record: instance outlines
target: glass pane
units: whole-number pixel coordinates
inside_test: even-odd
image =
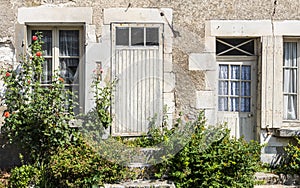
[[[251,100],[250,98],[241,98],[241,112],[250,112],[251,102],[250,104]]]
[[[241,82],[241,96],[251,96],[251,82]]]
[[[116,45],[123,45],[128,46],[129,44],[129,28],[127,27],[116,27]]]
[[[228,98],[226,97],[219,97],[218,100],[218,110],[221,111],[228,111]]]
[[[230,100],[230,111],[239,111],[239,98],[235,97],[231,97]]]
[[[74,94],[73,96],[69,95],[68,95],[66,100],[65,101],[65,107],[66,109],[70,109],[71,108],[75,114],[79,114],[79,86],[65,86],[65,90],[69,90],[70,91]],[[72,99],[73,100],[73,104],[71,103],[69,99]]]
[[[219,95],[228,95],[228,81],[219,81],[219,93],[218,91]]]
[[[231,68],[231,79],[240,79],[240,66],[238,65],[232,65]]]
[[[234,82],[230,82],[231,86],[230,91],[230,95],[232,95],[236,96],[240,94],[239,89],[240,91],[240,83],[238,82],[232,81]]]
[[[146,45],[149,46],[158,46],[159,44],[159,28],[146,28]]]
[[[298,118],[297,117],[297,96],[295,95],[284,95],[284,119],[291,120]]]
[[[284,68],[284,72],[283,74],[284,78],[284,82],[283,87],[285,93],[297,93],[297,69],[286,68],[285,70]]]
[[[50,84],[52,81],[52,59],[50,58],[46,58],[42,68],[43,68],[42,77],[42,81],[41,79],[42,84]]]
[[[228,65],[219,65],[219,78],[222,79],[228,79]]]
[[[242,80],[251,80],[251,66],[242,66]]]
[[[59,47],[60,55],[63,56],[79,56],[79,31],[77,30],[60,30],[59,33]]]
[[[131,45],[134,46],[143,46],[144,44],[144,28],[138,27],[135,27],[131,28]]]
[[[297,67],[297,43],[295,42],[284,42],[284,66],[291,67]]]
[[[50,30],[39,30],[39,32],[42,32],[42,37],[43,35],[42,39],[44,43],[42,45],[43,54],[46,56],[52,56],[52,31]],[[36,32],[38,32],[38,30],[32,30],[32,36],[35,35]]]
[[[79,72],[78,73],[79,65],[79,59],[75,58],[69,58],[71,59],[65,58],[61,58],[60,61],[60,76],[64,79],[66,84],[78,84],[79,82],[78,76]]]

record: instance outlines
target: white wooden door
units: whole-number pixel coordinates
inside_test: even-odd
[[[244,137],[247,141],[255,139],[256,123],[256,87],[257,83],[256,76],[256,61],[243,60],[243,61],[218,61],[219,68],[218,87],[218,123],[226,123],[228,127],[231,131],[231,135],[237,138]]]
[[[161,122],[161,114],[163,114],[163,64],[162,39],[161,35],[162,31],[162,25],[158,24],[112,24],[113,41],[113,51],[114,55],[112,58],[112,76],[117,79],[113,100],[112,109],[113,119],[112,134],[122,136],[136,136],[147,133],[151,125],[150,120],[151,118],[158,117],[155,121],[158,126]]]

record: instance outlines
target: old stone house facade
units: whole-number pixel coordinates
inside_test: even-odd
[[[1,9],[0,42],[0,66],[5,69],[10,66],[17,68],[19,55],[22,51],[22,44],[29,44],[34,31],[42,31],[45,37],[46,46],[44,53],[46,60],[44,71],[44,83],[50,82],[53,71],[58,68],[71,83],[66,86],[79,93],[79,112],[88,112],[93,106],[93,95],[90,88],[93,78],[93,70],[103,69],[101,77],[105,83],[117,78],[117,83],[112,109],[114,120],[110,133],[114,135],[129,136],[137,136],[147,131],[148,118],[162,113],[166,104],[170,124],[180,110],[192,120],[199,110],[204,110],[208,124],[214,125],[226,122],[233,136],[239,137],[243,136],[248,140],[257,140],[267,145],[262,151],[262,162],[274,162],[276,156],[288,142],[290,137],[298,133],[300,129],[299,71],[298,66],[300,43],[300,2],[295,0],[280,1],[260,0],[225,0],[221,1],[209,0],[171,0],[133,0],[129,1],[119,0],[112,1],[94,0],[3,0],[0,5]],[[4,162],[7,150],[3,149],[0,159]],[[1,106],[2,111],[6,108]]]

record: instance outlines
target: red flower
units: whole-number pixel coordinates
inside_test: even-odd
[[[64,82],[64,79],[60,77],[57,79],[61,82]]]
[[[8,72],[6,72],[6,77],[9,77],[10,75],[10,73]]]
[[[36,56],[40,57],[42,54],[39,50],[37,53],[36,51]]]
[[[32,83],[30,82],[32,81],[28,80],[28,84]]]
[[[4,113],[4,117],[8,118],[10,115],[11,114],[7,111],[5,112]]]
[[[33,36],[32,39],[34,41],[38,40],[38,37],[37,36]]]

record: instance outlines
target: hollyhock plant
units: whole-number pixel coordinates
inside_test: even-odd
[[[34,35],[32,38],[33,42],[34,41],[38,40],[38,37]]]
[[[23,54],[19,65],[19,69],[7,71],[8,70],[1,70],[4,76],[4,86],[6,89],[3,95],[5,99],[4,103],[8,110],[2,115],[6,117],[4,124],[1,128],[1,134],[6,135],[10,142],[18,144],[22,142],[22,149],[28,153],[30,153],[33,161],[37,161],[45,157],[46,157],[58,147],[71,143],[71,139],[78,134],[68,126],[68,122],[72,119],[74,119],[74,114],[73,109],[75,105],[72,100],[73,93],[64,89],[63,78],[59,79],[58,70],[54,75],[52,79],[55,80],[61,80],[61,82],[52,82],[52,86],[46,87],[41,83],[43,79],[43,66],[45,59],[42,55],[42,33],[36,33],[28,49],[24,50],[27,54]],[[68,105],[66,105],[66,98],[68,101]],[[14,79],[10,79],[12,75]],[[13,111],[13,115],[9,114]]]
[[[10,114],[7,110],[5,113],[4,111],[4,117],[7,118],[11,115]]]
[[[40,57],[42,54],[39,50],[37,53],[36,51],[36,56]]]

